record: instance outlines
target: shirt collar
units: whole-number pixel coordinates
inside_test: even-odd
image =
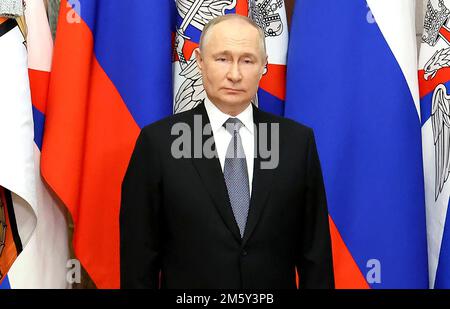
[[[211,127],[214,133],[217,132],[230,117],[233,118],[235,117],[230,115],[224,113],[211,102],[208,97],[206,97],[204,103],[208,116],[210,121]],[[252,135],[254,130],[253,113],[253,109],[252,104],[249,104],[247,108],[234,118],[237,118],[243,123],[245,128],[247,128]]]

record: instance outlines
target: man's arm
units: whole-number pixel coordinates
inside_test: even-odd
[[[306,196],[302,216],[301,230],[300,234],[302,240],[300,256],[297,265],[299,273],[300,288],[334,288],[334,279],[332,259],[332,254],[327,207],[326,197],[321,168],[313,133],[311,129],[309,136],[307,160],[307,174],[306,184],[307,182]]]
[[[160,197],[160,167],[156,148],[144,131],[141,131],[135,146],[122,186],[120,217],[120,256],[121,288],[158,288],[159,284],[160,258],[160,222],[159,217],[161,204]]]

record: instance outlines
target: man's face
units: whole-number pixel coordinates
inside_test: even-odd
[[[236,20],[229,20],[220,23],[211,28],[205,41],[202,52],[196,51],[197,63],[202,73],[204,88],[210,100],[220,108],[228,110],[232,110],[245,108],[255,95],[257,91],[259,82],[264,70],[266,64],[267,58],[262,50],[259,40],[259,33],[254,27],[242,21]]]

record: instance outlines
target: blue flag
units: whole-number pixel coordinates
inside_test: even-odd
[[[366,1],[298,0],[294,11],[288,55],[287,89],[285,115],[313,128],[316,136],[320,158],[322,164],[331,220],[336,288],[428,288],[428,278],[423,173],[422,166],[421,133],[414,20],[415,12],[414,3],[408,0],[392,1]]]
[[[73,245],[75,254],[98,288],[118,288],[120,284],[120,253],[119,216],[122,181],[137,138],[142,128],[172,113],[172,32],[174,28],[175,1],[62,0],[55,43],[47,106],[45,112],[45,127],[42,149],[41,172],[46,181],[71,213],[74,222]]]

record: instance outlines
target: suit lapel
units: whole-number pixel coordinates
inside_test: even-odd
[[[248,216],[246,226],[244,233],[242,245],[245,246],[245,245],[251,236],[255,228],[266,205],[267,199],[270,193],[271,186],[275,170],[271,169],[261,169],[261,158],[258,150],[256,152],[258,145],[258,132],[259,124],[263,123],[267,123],[268,127],[270,125],[270,121],[264,118],[262,113],[257,108],[253,106],[253,115],[257,130],[254,131],[256,157],[254,159],[254,168],[252,186],[252,191]]]
[[[201,158],[192,158],[192,162],[198,173],[206,189],[214,202],[214,204],[227,227],[238,242],[244,246],[251,236],[255,228],[266,205],[266,202],[269,196],[275,170],[271,169],[261,169],[261,158],[258,150],[257,155],[254,159],[254,166],[252,190],[248,217],[243,239],[241,239],[239,228],[236,222],[230,203],[227,189],[220,163],[217,156],[211,159],[202,156]],[[204,104],[199,104],[194,110],[194,114],[202,115],[202,124],[207,125],[209,121]],[[270,125],[269,119],[265,119],[257,108],[253,106],[253,117],[257,128],[260,123],[266,123]],[[204,145],[205,141],[213,136],[212,132],[208,135],[202,135],[202,145]],[[255,144],[255,148],[258,147],[258,130],[254,130]],[[195,127],[192,121],[191,128]]]
[[[219,160],[217,155],[213,158],[209,159],[202,155],[201,158],[192,158],[192,162],[198,173],[206,189],[214,202],[214,204],[227,227],[239,243],[241,242],[239,228],[235,220],[233,212],[229,201],[228,192]],[[201,115],[202,122],[203,126],[209,123],[209,121],[204,104],[199,104],[194,110],[194,114]],[[212,133],[208,135],[202,135],[202,145],[204,145],[206,140],[214,135]],[[193,122],[191,124],[191,128],[195,128]]]

